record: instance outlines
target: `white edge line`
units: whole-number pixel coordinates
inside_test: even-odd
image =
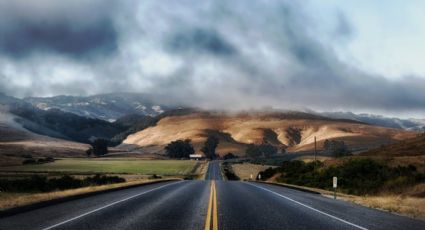
[[[350,222],[337,217],[319,210],[307,205],[297,201],[278,193],[262,187],[249,183],[245,182],[245,183],[258,188],[269,192],[288,200],[307,208],[322,214],[334,219],[340,221],[344,223],[363,230],[368,230],[367,228],[360,226]]]
[[[103,206],[88,212],[82,214],[72,218],[53,225],[45,228],[43,228],[43,230],[47,230],[52,229],[59,226],[75,220],[93,213],[109,207],[122,202],[126,201],[145,194],[162,188],[175,184],[183,182],[184,181],[179,181],[177,182],[176,182],[168,184],[152,189],[148,190],[143,192],[126,198],[121,200],[116,201],[107,205]]]

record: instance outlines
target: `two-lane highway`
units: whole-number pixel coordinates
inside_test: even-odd
[[[211,161],[208,165],[208,169],[206,174],[205,176],[205,180],[222,180],[222,176],[221,172],[220,165],[219,161]]]
[[[211,161],[204,181],[188,181],[166,182],[148,185],[106,193],[66,202],[11,216],[0,218],[0,229],[10,230],[17,229],[245,229],[397,229],[424,229],[425,222],[364,207],[339,200],[330,199],[317,194],[307,193],[278,186],[252,182],[230,181],[223,181],[218,161]]]

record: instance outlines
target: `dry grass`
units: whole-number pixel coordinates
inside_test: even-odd
[[[235,174],[242,180],[249,180],[251,175],[255,178],[261,170],[262,171],[263,171],[268,168],[273,166],[260,165],[247,163],[242,163],[240,164],[232,164],[232,167]]]
[[[96,173],[141,174],[176,175],[186,175],[191,173],[197,162],[188,160],[145,160],[137,158],[108,158],[65,158],[59,159],[51,163],[39,164],[32,164],[7,167],[0,167],[1,172],[48,172],[77,173]]]
[[[207,161],[201,161],[200,160],[199,165],[194,173],[198,177],[195,179],[202,180],[204,179],[208,169],[208,165],[209,165]]]
[[[413,137],[416,135],[415,133],[396,129],[392,129],[362,124],[354,122],[320,119],[310,119],[303,117],[298,118],[294,117],[288,118],[283,116],[245,115],[211,114],[200,113],[181,116],[174,116],[161,119],[156,126],[151,127],[131,135],[123,142],[126,144],[134,144],[147,148],[151,151],[155,151],[154,146],[161,146],[160,150],[165,145],[172,141],[179,139],[191,139],[194,144],[195,148],[198,152],[203,143],[209,134],[213,132],[220,137],[220,144],[217,151],[221,156],[229,152],[233,152],[240,155],[244,153],[245,145],[251,143],[258,144],[266,141],[280,147],[290,146],[289,151],[311,150],[314,146],[314,138],[316,135],[320,147],[325,139],[341,139],[346,141],[350,146],[357,147],[368,147]]]
[[[412,195],[408,194],[400,195],[384,195],[364,196],[360,196],[350,195],[342,193],[337,193],[337,199],[346,200],[344,201],[352,202],[364,206],[368,207],[382,210],[399,214],[415,218],[425,219],[425,196],[417,197],[418,193],[424,193],[425,189],[425,184],[415,186],[412,190]],[[289,187],[299,188],[317,192],[322,194],[324,196],[331,198],[333,198],[333,192],[326,190],[314,188],[294,185],[282,183],[278,183],[272,182],[278,184],[282,184]]]
[[[348,200],[355,203],[365,206],[379,209],[387,211],[401,214],[417,218],[417,217],[421,218],[425,218],[425,198],[410,197],[402,196],[381,196],[359,197],[356,196],[354,197],[351,196],[347,198],[345,196],[344,199]]]
[[[424,156],[425,154],[425,134],[423,134],[410,139],[406,139],[396,143],[388,145],[362,153],[361,155],[370,156],[396,156],[394,157],[403,156]]]
[[[113,184],[98,186],[93,186],[75,189],[71,189],[62,191],[57,191],[45,193],[10,193],[0,192],[0,210],[3,210],[11,208],[35,203],[45,201],[61,198],[82,194],[98,191],[103,191],[115,188],[123,187],[133,185],[140,185],[154,180],[141,179],[122,183]]]

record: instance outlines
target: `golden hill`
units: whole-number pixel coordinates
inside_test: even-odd
[[[348,120],[335,120],[304,113],[280,113],[266,114],[262,113],[242,114],[210,113],[196,113],[188,115],[164,117],[154,126],[128,136],[122,143],[132,145],[137,145],[147,152],[161,152],[166,144],[172,141],[180,139],[191,139],[198,153],[208,135],[214,135],[221,139],[217,151],[220,155],[232,152],[243,156],[247,144],[258,144],[266,142],[289,151],[305,151],[314,149],[314,137],[316,137],[320,149],[326,139],[336,139],[343,140],[352,148],[364,148],[386,144],[413,137],[417,134],[412,132],[375,126]]]
[[[363,153],[360,155],[371,156],[391,156],[395,157],[404,156],[425,156],[425,134],[421,134],[416,137],[408,139],[403,140],[392,144],[383,146],[379,148],[373,149]]]

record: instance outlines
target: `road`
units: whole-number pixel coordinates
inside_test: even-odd
[[[231,181],[222,180],[218,162],[211,162],[204,181],[188,181],[166,182],[106,193],[54,205],[6,217],[0,218],[0,229],[4,230],[23,229],[245,229],[396,229],[424,229],[425,222],[396,215],[329,198],[316,194],[307,193],[278,186],[251,182]]]
[[[205,176],[205,180],[222,180],[222,176],[220,166],[219,161],[212,161],[208,164],[208,168],[207,172]]]

